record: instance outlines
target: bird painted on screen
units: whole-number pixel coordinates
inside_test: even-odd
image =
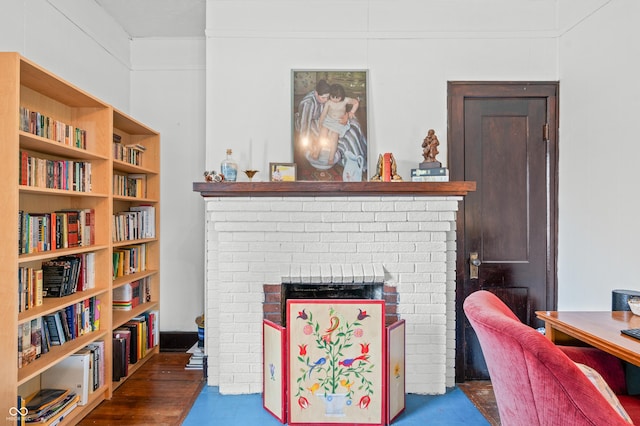
[[[331,343],[331,335],[339,326],[339,322],[340,324],[339,318],[335,316],[331,316],[333,317],[330,317],[330,326],[329,328],[325,330],[325,334],[321,336],[322,340],[326,342],[327,343]]]
[[[316,382],[311,387],[307,388],[311,393],[313,395],[315,395],[315,392],[320,388],[320,384]]]
[[[366,311],[363,311],[363,310],[359,308],[359,313],[357,317],[358,320],[362,320],[368,317],[370,317],[370,315],[368,315]]]
[[[309,369],[308,373],[310,375],[314,368],[325,364],[326,363],[326,359],[327,358],[323,357],[319,359],[313,364],[306,364],[310,367],[310,371]]]
[[[368,361],[368,355],[360,355],[360,356],[353,358],[347,359],[340,361],[339,360],[339,365],[347,367],[351,367],[355,361]]]
[[[353,384],[354,383],[350,383],[348,379],[343,379],[339,381],[340,385],[346,388],[348,393],[349,391],[350,393],[350,389]]]

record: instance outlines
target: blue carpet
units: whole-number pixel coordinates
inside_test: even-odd
[[[190,426],[210,425],[223,426],[277,426],[282,424],[263,408],[261,394],[237,395],[220,395],[218,387],[205,386],[203,390],[196,400],[183,425]],[[401,426],[450,425],[480,425],[484,426],[489,424],[462,391],[457,387],[449,390],[443,395],[422,395],[408,394],[406,398],[406,410],[391,424]]]

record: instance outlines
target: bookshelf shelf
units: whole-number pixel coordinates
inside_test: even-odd
[[[159,305],[159,301],[153,301],[144,303],[136,307],[129,311],[118,311],[114,310],[113,315],[113,329],[117,328],[121,326],[132,318],[138,316],[148,310],[157,308]]]
[[[105,288],[95,288],[74,293],[68,296],[64,296],[59,298],[45,298],[42,305],[30,309],[19,313],[18,316],[18,324],[24,323],[41,316],[50,314],[60,309],[61,306],[67,306],[95,296],[99,296],[107,291]]]
[[[114,163],[114,171],[126,173],[135,173],[133,174],[141,173],[151,175],[157,174],[157,172],[151,169],[131,164],[118,160],[114,160],[113,165]]]
[[[47,357],[43,356],[24,367],[19,370],[17,385],[21,385],[32,379],[71,354],[77,351],[93,341],[106,338],[108,335],[106,330],[100,330],[77,338],[62,345],[58,346],[53,346]]]
[[[0,177],[6,183],[0,213],[5,220],[0,222],[0,235],[15,236],[15,244],[0,244],[0,278],[5,285],[0,286],[0,360],[4,366],[0,381],[0,411],[8,414],[20,396],[26,397],[41,388],[41,374],[89,345],[103,342],[104,381],[90,394],[88,404],[74,409],[63,421],[64,425],[75,424],[105,399],[110,399],[114,388],[127,378],[113,382],[113,331],[136,317],[142,317],[142,321],[155,319],[156,331],[160,292],[159,257],[160,135],[150,128],[16,53],[0,51],[0,100],[0,141]],[[44,263],[64,257],[83,257],[92,276],[89,286],[62,297],[45,297],[38,303],[35,289]],[[154,238],[113,242],[113,218],[117,212],[152,209],[154,221],[144,225],[155,232]],[[113,311],[113,289],[124,286],[127,280],[145,279],[149,286],[152,300],[124,313]],[[130,245],[145,245],[146,270],[113,280],[113,252]],[[69,323],[68,330],[75,324],[77,337],[38,353],[30,342],[50,338],[38,330],[47,327],[43,317],[51,319],[58,314],[60,321]],[[114,174],[144,175],[146,196],[142,198],[117,196],[113,193]],[[114,154],[116,135],[120,143],[133,148],[135,165],[116,159]],[[158,353],[157,339],[150,339],[155,345],[136,364],[138,369],[153,353]],[[79,218],[77,243],[74,235],[76,228],[68,218],[69,210]],[[94,306],[93,300],[99,301],[99,311]],[[25,304],[19,308],[17,300]]]
[[[133,281],[139,280],[156,274],[159,272],[156,270],[146,270],[144,271],[135,273],[122,276],[114,279],[113,282],[112,288],[117,288],[122,286]]]

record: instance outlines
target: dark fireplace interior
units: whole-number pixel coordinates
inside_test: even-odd
[[[398,295],[395,287],[387,286],[382,283],[338,283],[319,284],[297,283],[285,283],[281,284],[264,284],[265,301],[263,305],[264,318],[280,325],[286,326],[286,300],[291,299],[362,299],[385,300],[386,323],[391,324],[398,320],[397,310],[398,300]]]

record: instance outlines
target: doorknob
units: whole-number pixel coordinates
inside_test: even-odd
[[[478,279],[478,274],[479,269],[478,269],[482,262],[481,261],[478,257],[478,253],[476,252],[471,252],[469,262],[470,260],[470,279]]]

